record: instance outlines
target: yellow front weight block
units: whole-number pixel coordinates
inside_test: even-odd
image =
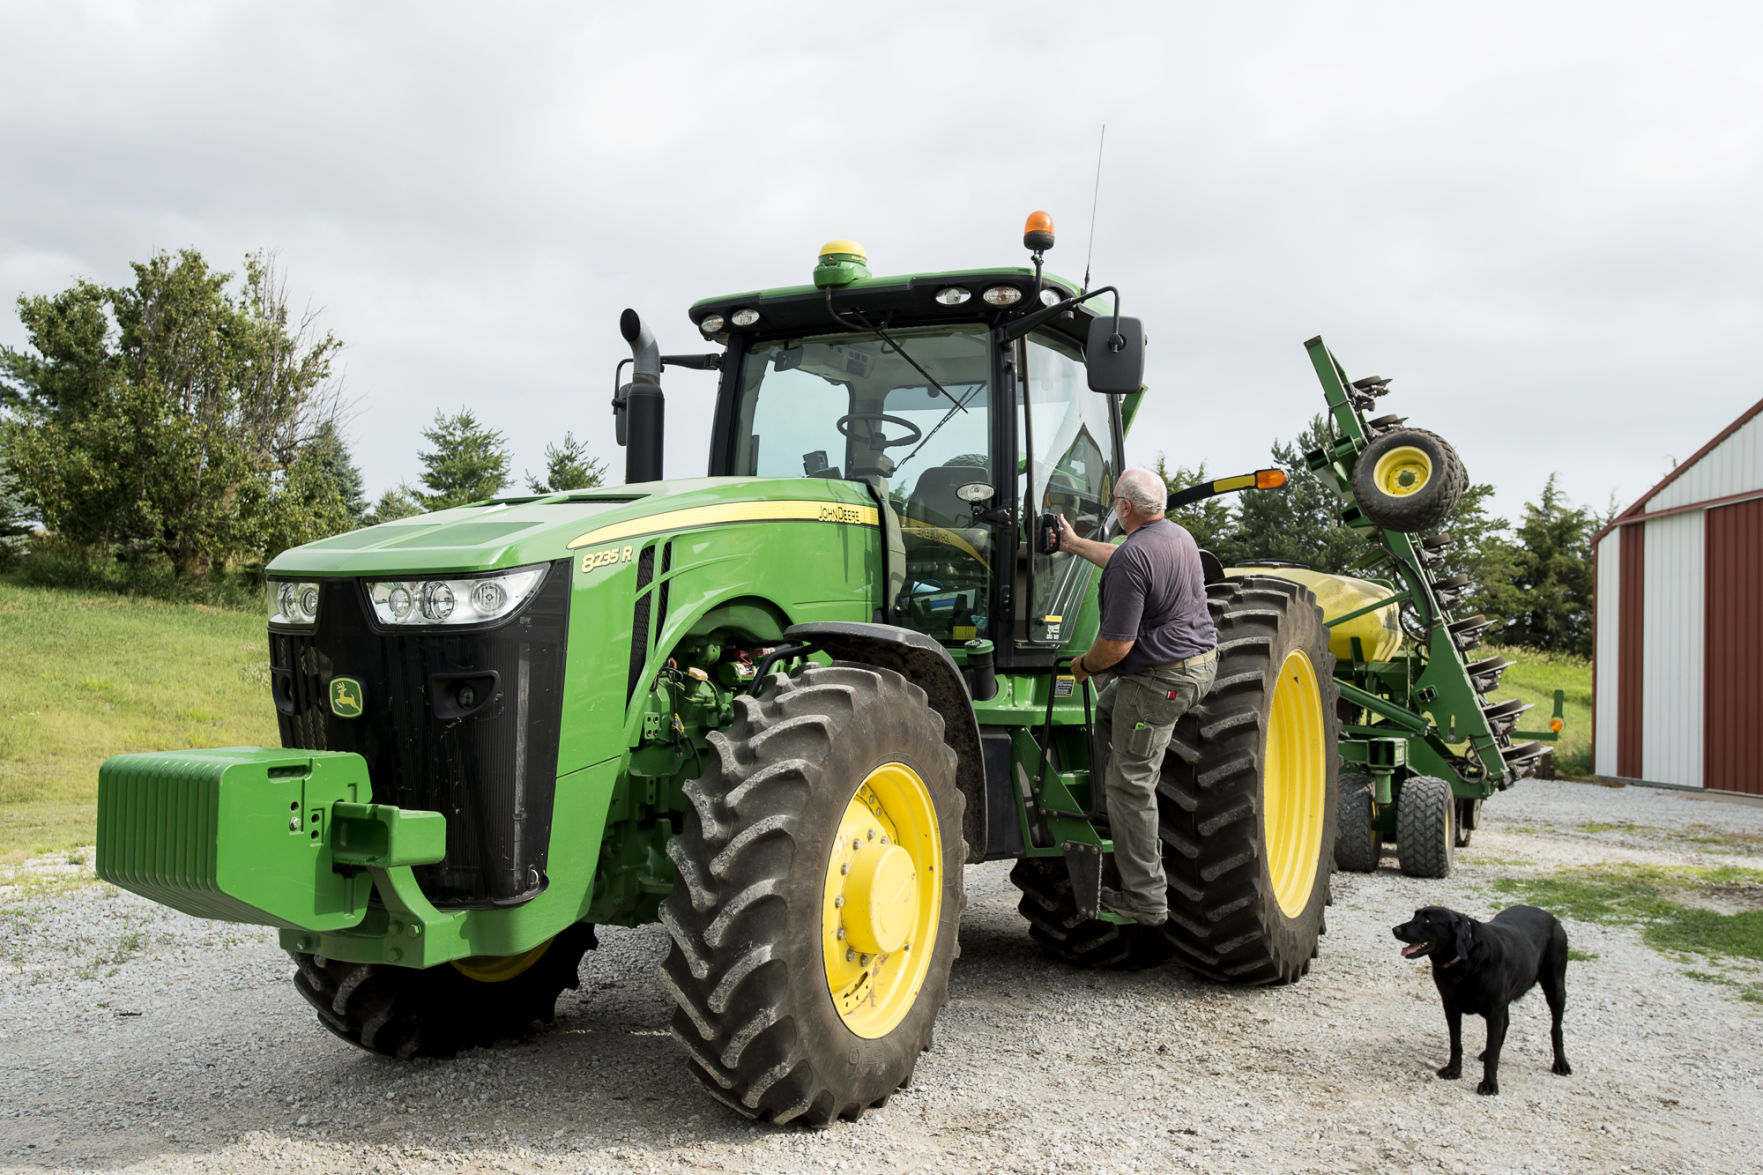
[[[1263,791],[1263,835],[1269,872],[1276,901],[1286,917],[1297,917],[1306,909],[1315,886],[1326,807],[1327,772],[1325,756],[1334,754],[1334,748],[1323,744],[1324,725],[1318,677],[1309,657],[1301,650],[1294,650],[1284,659],[1273,695],[1268,724]]]
[[[1432,461],[1423,450],[1412,446],[1401,446],[1392,449],[1379,458],[1373,470],[1373,479],[1376,486],[1386,494],[1393,497],[1407,496],[1419,491],[1430,482],[1432,475]]]
[[[941,841],[933,802],[921,777],[910,767],[898,762],[878,766],[862,781],[848,803],[829,856],[822,904],[822,945],[827,989],[843,1023],[855,1035],[874,1040],[894,1030],[912,1007],[928,973],[941,915]]]

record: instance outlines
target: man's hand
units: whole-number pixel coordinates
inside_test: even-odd
[[[1061,513],[1056,516],[1057,525],[1055,550],[1071,551],[1077,536],[1069,521]]]
[[[1120,662],[1134,647],[1134,640],[1120,641],[1099,636],[1088,651],[1070,662],[1072,674],[1080,685],[1100,673],[1105,673]]]

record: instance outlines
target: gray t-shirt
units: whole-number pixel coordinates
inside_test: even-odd
[[[1138,528],[1116,550],[1103,569],[1100,587],[1100,635],[1110,640],[1134,640],[1134,646],[1115,668],[1119,673],[1135,673],[1206,652],[1217,644],[1216,632],[1207,607],[1202,567],[1196,542],[1184,528],[1166,519],[1159,519]]]

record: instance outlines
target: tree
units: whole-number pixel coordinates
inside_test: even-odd
[[[322,422],[310,445],[310,452],[319,472],[330,483],[343,506],[352,525],[360,525],[367,512],[363,476],[354,462],[334,419]]]
[[[1514,560],[1517,550],[1505,536],[1511,527],[1504,519],[1487,514],[1486,504],[1495,490],[1490,483],[1468,485],[1455,508],[1439,528],[1439,533],[1449,534],[1454,542],[1434,571],[1435,580],[1462,574],[1469,576],[1470,588],[1451,610],[1459,618],[1482,612],[1497,622],[1489,640],[1502,641],[1511,639],[1504,634],[1504,607],[1510,606],[1510,597],[1501,594],[1504,585],[1510,585],[1516,572]]]
[[[548,444],[545,451],[546,473],[542,480],[527,473],[527,486],[532,493],[546,494],[596,487],[603,484],[605,468],[604,463],[588,454],[586,443],[575,440],[572,432],[566,432],[561,446]]]
[[[16,560],[27,549],[34,516],[21,491],[16,480],[4,466],[0,463],[0,567],[4,567]]]
[[[354,529],[359,520],[339,492],[334,464],[335,450],[329,446],[315,444],[302,450],[286,470],[270,482],[253,482],[245,497],[262,495],[262,501],[251,503],[251,513],[258,519],[252,552],[265,563],[283,550]]]
[[[405,482],[401,481],[397,486],[384,492],[375,505],[367,512],[362,521],[364,525],[376,525],[424,513],[424,508],[417,493]]]
[[[238,293],[228,292],[232,275],[211,270],[198,251],[189,249],[132,264],[134,284],[108,288],[84,280],[56,295],[18,298],[29,349],[0,348],[0,438],[27,500],[49,530],[80,544],[169,558],[178,577],[191,580],[233,557],[263,549],[268,508],[278,484],[337,411],[338,393],[330,372],[340,341],[316,330],[314,313],[290,320],[284,284],[268,254],[247,256]]]
[[[1273,559],[1301,563],[1320,572],[1343,573],[1368,550],[1365,540],[1349,528],[1338,525],[1342,501],[1309,468],[1302,455],[1333,442],[1325,417],[1317,415],[1292,443],[1275,442],[1270,452],[1276,465],[1288,472],[1287,486],[1278,490],[1248,490],[1240,498],[1235,559]]]
[[[1538,649],[1568,651],[1584,655],[1591,652],[1592,554],[1590,541],[1597,519],[1589,509],[1572,506],[1558,488],[1556,475],[1550,475],[1537,502],[1527,503],[1511,549],[1512,572],[1509,578],[1484,583],[1488,610],[1505,617],[1504,640]]]
[[[425,510],[435,511],[493,497],[503,489],[509,478],[510,457],[503,434],[480,424],[468,409],[463,408],[456,414],[448,417],[437,410],[433,426],[421,433],[434,449],[419,454],[425,468],[421,479],[428,492],[416,495]]]

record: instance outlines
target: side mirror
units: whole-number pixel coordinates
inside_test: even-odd
[[[1138,392],[1143,385],[1146,340],[1141,321],[1135,318],[1102,315],[1092,320],[1085,352],[1088,384],[1092,391],[1118,395]]]

